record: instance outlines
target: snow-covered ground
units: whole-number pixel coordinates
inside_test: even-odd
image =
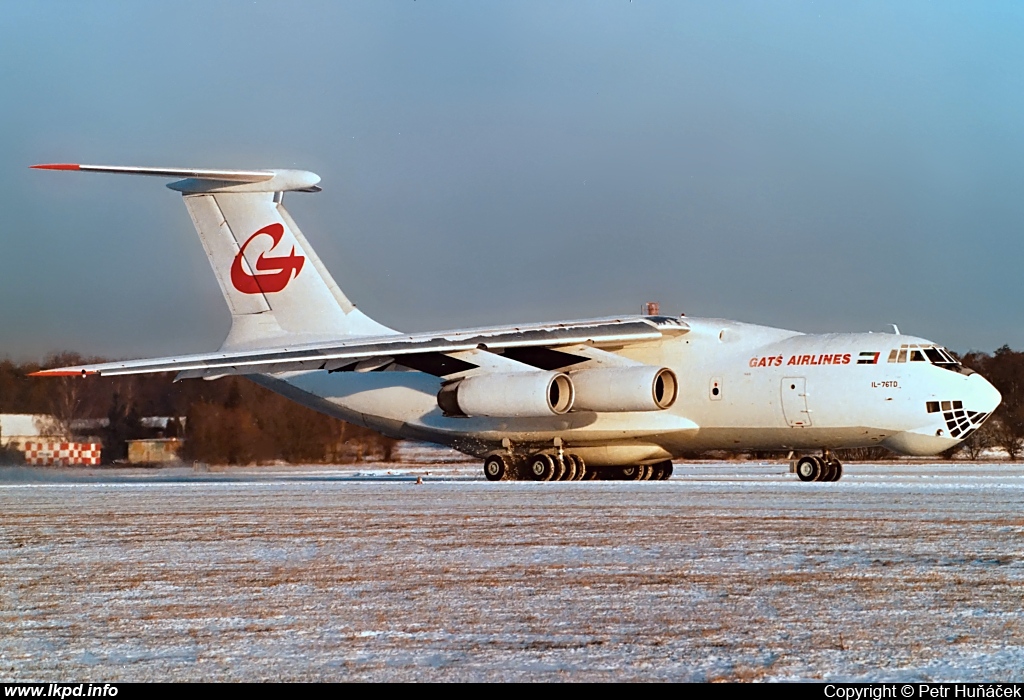
[[[454,461],[323,467],[130,470],[0,468],[0,680],[428,680],[1024,680],[1024,466],[993,464],[914,464],[850,465],[840,483],[802,484],[783,465],[740,463],[676,464],[676,476],[665,482],[488,483],[477,462]]]

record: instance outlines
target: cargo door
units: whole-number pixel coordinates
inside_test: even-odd
[[[782,409],[788,425],[792,427],[808,427],[812,424],[807,400],[806,379],[802,377],[790,377],[781,379],[781,387]]]

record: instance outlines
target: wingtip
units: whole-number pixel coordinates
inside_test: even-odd
[[[42,370],[30,373],[26,376],[33,377],[60,377],[96,375],[99,372],[82,370],[77,371],[73,370]]]
[[[80,170],[81,166],[79,164],[57,163],[52,164],[38,164],[29,166],[32,169],[55,170],[70,170],[75,171]]]

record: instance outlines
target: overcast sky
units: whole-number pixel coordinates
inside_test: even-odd
[[[347,294],[363,311],[394,328],[413,330],[636,313],[645,300],[660,300],[663,312],[722,317],[812,332],[885,330],[889,323],[960,350],[1024,346],[1024,3],[912,2],[447,2],[176,2],[22,2],[5,4],[0,17],[0,195],[4,208],[0,286],[0,355],[26,360],[64,349],[114,358],[215,350],[231,320],[181,199],[158,179],[31,171],[32,163],[59,162],[222,168],[295,167],[321,174],[323,193],[288,195],[289,210]]]

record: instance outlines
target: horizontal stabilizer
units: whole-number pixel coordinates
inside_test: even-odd
[[[184,179],[167,185],[172,189],[185,193],[214,192],[240,192],[319,191],[320,177],[313,172],[298,170],[231,170],[180,168],[164,168],[56,163],[29,166],[34,169],[107,173],[152,176]]]

